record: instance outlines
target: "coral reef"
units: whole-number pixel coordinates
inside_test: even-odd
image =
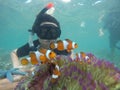
[[[120,70],[116,67],[115,67],[113,63],[109,63],[111,62],[105,60],[101,60],[95,57],[93,54],[89,53],[86,55],[90,58],[91,62],[87,62],[86,60],[82,59],[81,61],[74,59],[74,60],[69,57],[71,56],[58,56],[56,59],[56,61],[60,67],[60,70],[61,74],[59,78],[53,83],[51,81],[51,75],[49,69],[50,69],[50,65],[46,64],[43,64],[37,67],[40,69],[36,70],[36,71],[34,76],[30,76],[27,78],[18,83],[18,84],[15,89],[16,90],[120,90]],[[82,64],[81,62],[82,60]]]

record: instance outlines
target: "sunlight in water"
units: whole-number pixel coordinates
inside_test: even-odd
[[[71,0],[61,0],[66,3],[71,2]]]
[[[31,0],[27,0],[25,1],[26,5],[27,3],[31,3],[33,1]]]

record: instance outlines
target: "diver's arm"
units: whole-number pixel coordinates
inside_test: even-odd
[[[13,65],[14,68],[18,68],[20,64],[19,61],[18,57],[16,51],[17,53],[17,49],[13,50],[11,53],[11,57]]]
[[[36,51],[38,49],[36,48],[39,44],[39,41],[38,40],[34,40],[33,43],[35,47],[33,48],[29,47],[29,44],[27,42],[26,44],[22,46],[17,49],[13,50],[11,53],[11,57],[13,65],[14,68],[15,66],[15,68],[20,66],[19,58],[22,57],[29,55],[29,52],[32,51]]]
[[[14,69],[15,68],[19,68],[20,65],[19,58],[25,56],[29,54],[29,49],[30,51],[29,46],[29,44],[28,43],[22,46],[17,49],[13,50],[11,53],[11,57]]]

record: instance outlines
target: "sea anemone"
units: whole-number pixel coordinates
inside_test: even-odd
[[[57,79],[55,83],[52,83],[51,80],[51,76],[49,72],[49,70],[50,66],[46,64],[42,65],[39,66],[39,70],[37,71],[36,71],[35,75],[25,79],[20,82],[19,83],[16,87],[15,90],[120,90],[120,70],[116,67],[115,67],[113,63],[109,63],[111,62],[105,60],[101,60],[95,57],[93,54],[89,53],[86,55],[88,55],[91,61],[89,63],[84,60],[83,59],[81,64],[79,61],[76,61],[76,57],[73,61],[72,58],[69,56],[58,56],[56,59],[56,61],[60,67],[61,76]]]

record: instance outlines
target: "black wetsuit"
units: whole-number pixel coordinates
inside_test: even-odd
[[[34,40],[33,43],[34,43],[34,47],[30,47],[28,42],[27,44],[26,44],[19,48],[18,48],[17,52],[17,56],[20,57],[22,57],[30,54],[28,53],[31,51],[37,51],[39,46],[40,45],[39,40]],[[66,50],[62,51],[59,51],[56,49],[52,50],[58,55],[69,55],[70,53],[69,54]]]

